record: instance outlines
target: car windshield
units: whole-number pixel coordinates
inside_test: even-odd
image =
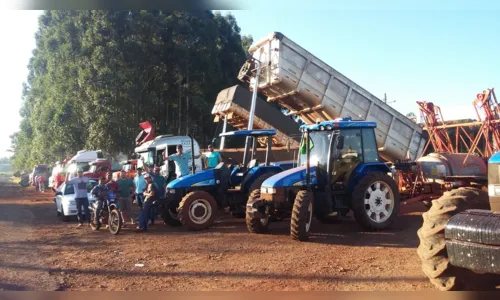
[[[37,175],[47,172],[47,167],[43,166],[43,167],[41,166],[39,166],[35,168],[34,174]]]
[[[310,141],[309,145],[310,157],[310,164],[314,165],[318,164],[326,166],[328,159],[328,152],[331,135],[334,133],[331,131],[315,131],[310,133]],[[298,165],[305,165],[306,161],[306,154],[304,142],[305,142],[305,138],[303,137],[299,150]]]
[[[130,171],[131,169],[131,164],[125,164],[122,166],[122,170],[126,172]]]

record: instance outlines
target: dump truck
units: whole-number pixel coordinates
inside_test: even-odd
[[[274,128],[277,134],[274,136],[272,145],[276,147],[283,147],[287,145],[292,148],[299,147],[300,137],[299,124],[290,117],[283,114],[280,110],[273,107],[264,100],[257,96],[253,124],[253,129],[265,129]],[[215,115],[214,122],[218,122],[227,118],[227,123],[237,130],[247,130],[250,117],[250,109],[252,97],[252,93],[246,88],[241,85],[236,85],[221,91],[218,95],[211,114]],[[258,139],[259,144],[264,147],[267,144],[266,137]]]
[[[258,72],[258,91],[268,97],[266,102],[275,102],[290,111],[289,115],[299,116],[307,125],[342,118],[348,118],[376,122],[375,134],[379,154],[382,160],[389,162],[408,159],[413,161],[420,157],[426,144],[421,127],[363,88],[279,32],[275,32],[253,44],[248,50],[250,57],[242,67],[238,75],[239,80],[249,84],[252,92]]]

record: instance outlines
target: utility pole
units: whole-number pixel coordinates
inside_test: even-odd
[[[388,102],[387,99],[387,95],[388,94],[384,93],[384,99],[383,100],[385,104],[388,104],[396,102],[396,100]]]

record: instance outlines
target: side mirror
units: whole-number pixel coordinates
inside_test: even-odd
[[[58,193],[57,191],[55,195],[57,196],[61,196],[62,194],[62,192],[58,191]]]
[[[344,136],[342,135],[338,135],[337,140],[337,146],[336,148],[340,150],[344,148]]]

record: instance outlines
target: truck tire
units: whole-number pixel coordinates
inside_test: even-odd
[[[259,234],[264,233],[268,231],[269,219],[269,214],[264,219],[253,216],[249,213],[250,207],[247,205],[246,222],[247,228],[250,233],[254,233]],[[251,193],[248,199],[247,204],[254,204],[256,202],[262,201],[260,198],[260,189],[254,189]]]
[[[179,214],[178,214],[180,222],[191,231],[196,231],[208,228],[213,224],[218,210],[217,204],[215,200],[208,192],[202,191],[193,191],[184,196],[179,205],[178,210]],[[202,213],[201,217],[196,217],[197,209],[201,209]]]
[[[422,226],[417,232],[420,242],[417,253],[422,262],[422,270],[436,288],[442,291],[459,290],[467,290],[470,286],[475,284],[485,278],[481,275],[468,270],[453,266],[449,262],[445,242],[445,227],[449,219],[457,213],[470,209],[482,209],[489,210],[489,201],[488,194],[484,191],[474,188],[468,187],[466,188],[460,188],[446,192],[439,198],[432,201],[432,206],[428,211],[422,214],[423,220]]]
[[[313,216],[313,195],[311,191],[302,190],[297,193],[294,203],[291,218],[290,232],[292,239],[300,241],[306,241],[308,238]]]
[[[397,185],[393,179],[385,173],[368,173],[358,182],[354,189],[352,196],[352,207],[354,219],[364,230],[373,231],[383,230],[391,225],[399,214],[400,202],[400,196]]]

